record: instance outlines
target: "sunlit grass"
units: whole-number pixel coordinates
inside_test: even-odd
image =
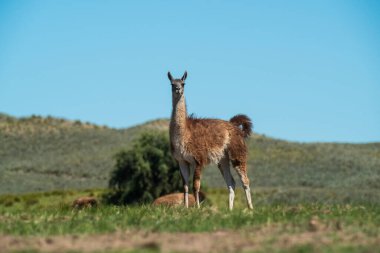
[[[233,211],[227,210],[224,191],[211,191],[209,195],[209,202],[204,203],[201,209],[193,208],[186,209],[182,207],[175,208],[159,207],[154,207],[150,205],[120,206],[107,206],[101,204],[96,208],[73,209],[70,204],[72,200],[79,196],[80,192],[72,192],[67,195],[58,193],[22,196],[12,205],[0,205],[0,234],[27,235],[93,234],[111,232],[130,229],[141,229],[149,231],[182,232],[201,232],[228,229],[236,230],[243,229],[252,229],[262,226],[280,226],[290,231],[307,230],[310,219],[318,219],[323,226],[340,227],[348,226],[366,233],[378,234],[380,225],[380,206],[371,204],[361,205],[353,205],[341,204],[329,205],[308,203],[290,204],[259,204],[260,198],[256,199],[254,210],[245,209],[245,202],[242,194],[236,194],[239,198]],[[88,191],[81,194],[98,195],[100,190],[92,192]],[[31,196],[39,202],[31,201]]]

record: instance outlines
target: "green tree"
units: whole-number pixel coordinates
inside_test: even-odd
[[[105,196],[106,202],[114,204],[147,203],[162,195],[181,190],[182,182],[177,162],[173,159],[170,151],[168,134],[161,132],[146,132],[140,136],[129,150],[120,152],[115,156],[116,162],[115,170],[112,172],[109,184],[111,192]]]

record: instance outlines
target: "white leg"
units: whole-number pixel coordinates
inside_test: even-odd
[[[245,192],[247,203],[249,209],[253,209],[253,208],[250,189],[249,184],[249,180],[247,176],[247,170],[246,165],[245,163],[241,163],[240,165],[235,167],[236,171],[239,176]]]
[[[229,188],[229,210],[232,210],[233,208],[235,193],[234,195],[234,190],[231,186],[227,187]]]
[[[199,194],[201,181],[201,167],[198,165],[196,165],[194,171],[193,183],[193,187],[196,203],[197,208],[200,208]]]
[[[222,158],[218,166],[224,178],[228,188],[229,192],[229,209],[232,210],[233,208],[235,194],[234,193],[235,186],[235,182],[231,174],[230,169],[230,165],[229,160],[227,157],[223,157],[225,158]]]
[[[195,193],[195,195],[197,208],[200,208],[199,193],[197,190]]]
[[[189,200],[188,193],[188,186],[185,186],[184,200],[185,206],[187,209],[189,206],[189,201],[188,198]]]
[[[247,201],[247,206],[248,204],[249,209],[253,209],[252,201],[251,196],[250,187],[248,186],[249,187],[244,187],[245,192]]]
[[[189,204],[188,195],[188,186],[190,171],[189,165],[185,162],[184,161],[180,161],[179,164],[182,177],[184,186],[184,203],[186,208],[188,208]]]

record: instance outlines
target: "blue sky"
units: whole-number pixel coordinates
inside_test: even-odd
[[[254,122],[256,132],[283,139],[306,142],[312,141],[365,142],[380,141],[380,1],[325,0],[319,1],[86,1],[75,0],[57,1],[20,1],[0,1],[0,111],[14,116],[47,115],[81,120],[114,127],[127,127],[158,118],[169,117],[171,110],[171,90],[166,74],[169,69],[174,76],[182,76],[184,69],[189,72],[185,91],[189,113],[194,113],[198,116],[228,119],[239,112],[249,115]]]

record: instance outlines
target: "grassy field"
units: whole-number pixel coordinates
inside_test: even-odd
[[[323,204],[323,195],[318,195],[320,199],[317,203],[299,196],[292,200],[292,204],[286,203],[289,196],[262,189],[253,191],[255,209],[246,210],[242,191],[237,192],[235,209],[231,212],[227,210],[227,191],[214,189],[208,191],[208,198],[201,209],[192,208],[187,209],[181,208],[153,207],[149,205],[135,206],[108,206],[100,204],[97,208],[77,209],[71,207],[71,202],[79,196],[99,196],[105,191],[99,190],[53,192],[19,195],[4,195],[0,197],[0,244],[5,245],[6,252],[37,252],[41,251],[56,252],[181,252],[219,252],[223,251],[236,252],[317,252],[376,252],[380,237],[380,205],[367,202],[344,204]],[[87,243],[94,245],[86,248]]]
[[[228,193],[218,169],[212,166],[204,170],[202,188],[207,194],[207,199],[200,209],[153,207],[149,205],[136,206],[109,206],[101,204],[94,208],[76,209],[71,207],[71,202],[80,196],[94,196],[100,199],[106,188],[114,163],[114,155],[122,149],[128,149],[133,141],[144,131],[167,131],[168,120],[158,120],[127,129],[114,129],[82,122],[46,117],[15,118],[0,113],[0,252],[174,252],[368,252],[380,252],[380,151],[380,143],[357,144],[317,143],[298,143],[279,140],[256,134],[248,140],[249,152],[249,175],[253,192],[254,210],[246,210],[244,195],[241,190],[237,190],[235,209],[231,212],[227,210]]]

